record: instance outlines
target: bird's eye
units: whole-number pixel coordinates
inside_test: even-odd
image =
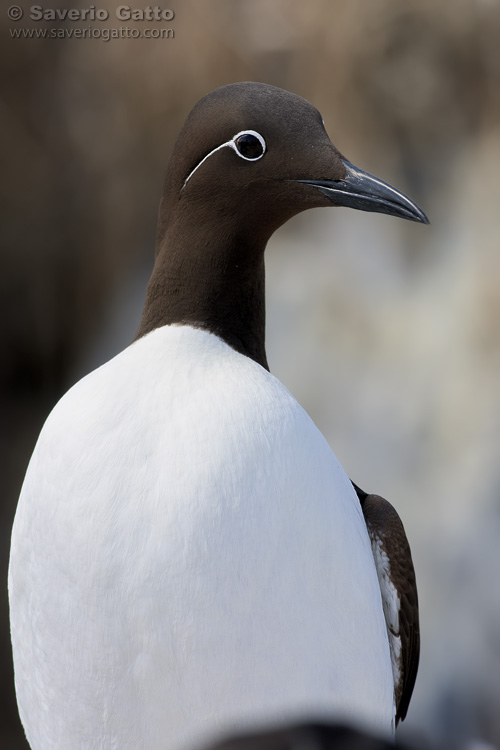
[[[233,140],[235,151],[244,159],[252,161],[260,159],[264,154],[266,149],[266,145],[263,137],[255,131],[244,131],[235,135]]]

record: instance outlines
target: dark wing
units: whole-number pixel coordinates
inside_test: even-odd
[[[420,642],[417,588],[410,548],[401,519],[396,511],[390,503],[378,495],[367,494],[353,483],[360,502],[369,534],[381,590],[384,613],[388,632],[395,688],[396,724],[406,716],[414,686],[419,662]]]

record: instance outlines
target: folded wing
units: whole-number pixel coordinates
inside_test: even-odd
[[[394,680],[396,715],[396,724],[405,718],[413,691],[419,662],[420,642],[417,586],[410,548],[401,519],[392,505],[380,496],[366,493],[353,483],[360,502],[369,534],[381,591],[383,607],[389,640]]]

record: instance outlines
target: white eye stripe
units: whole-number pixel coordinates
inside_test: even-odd
[[[183,189],[196,170],[212,155],[219,150],[225,147],[231,147],[237,154],[241,158],[248,161],[257,161],[263,156],[266,151],[266,144],[264,138],[257,132],[253,130],[243,130],[234,135],[232,139],[218,146],[208,153],[189,174],[183,185]],[[256,137],[259,141],[262,147],[262,153],[256,157],[251,158],[243,155],[238,149],[236,145],[236,140],[244,135],[250,135]]]

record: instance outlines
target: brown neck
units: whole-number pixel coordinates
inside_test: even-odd
[[[233,348],[268,369],[265,348],[265,298],[264,241],[261,247],[249,246],[247,238],[194,230],[191,225],[189,235],[184,232],[185,222],[176,222],[167,228],[158,245],[155,265],[147,290],[144,310],[136,340],[159,327],[175,323],[191,325],[211,332],[217,335]]]

